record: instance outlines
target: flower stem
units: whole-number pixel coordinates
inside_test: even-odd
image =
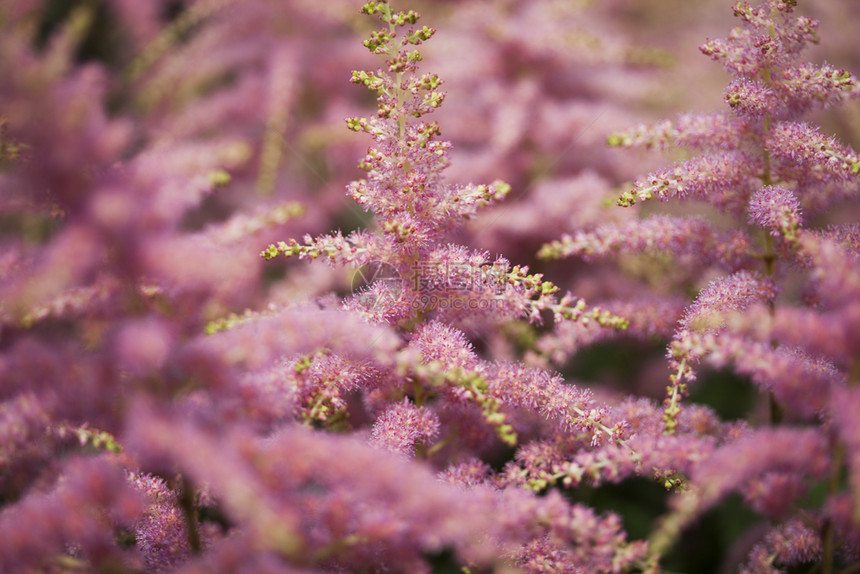
[[[836,546],[835,541],[835,528],[832,520],[826,520],[823,527],[822,540],[823,551],[822,562],[822,574],[834,574],[834,558]],[[834,449],[830,480],[828,486],[828,492],[831,497],[839,491],[842,464],[845,457],[845,446],[838,443]]]
[[[197,527],[198,521],[198,513],[194,498],[194,488],[190,479],[183,474],[180,479],[179,496],[179,503],[185,519],[188,545],[192,555],[199,555],[202,550],[200,535]]]

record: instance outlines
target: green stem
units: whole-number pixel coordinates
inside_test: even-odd
[[[413,382],[414,396],[414,402],[417,407],[422,407],[426,400],[426,396],[424,392],[423,386],[420,381],[416,378]]]
[[[784,418],[784,408],[780,404],[773,393],[774,392],[769,392],[769,409],[771,425],[775,426],[780,424]]]
[[[198,513],[195,501],[193,484],[187,476],[182,475],[179,490],[179,503],[184,515],[186,525],[188,545],[192,555],[198,555],[202,552],[202,548],[200,536],[197,526],[198,522]]]
[[[403,77],[404,73],[401,71],[396,74],[395,86],[398,115],[398,141],[403,141],[405,133],[405,117],[400,113],[402,109],[404,100],[404,91],[402,88]],[[389,24],[389,32],[393,37],[396,32],[396,27],[391,21],[392,13],[390,5],[384,4],[382,11],[384,19]],[[388,47],[387,56],[394,57],[397,53],[396,42],[392,40]]]
[[[765,251],[762,257],[765,267],[765,274],[769,277],[774,276],[777,257],[775,250],[773,238],[767,231],[763,231],[764,235],[764,243]],[[779,425],[784,419],[785,412],[772,391],[768,393],[769,404],[770,422],[772,426]],[[768,303],[769,314],[772,319],[775,315],[775,300],[769,300]],[[775,340],[772,346],[776,346]]]
[[[823,538],[823,551],[822,574],[833,574],[833,569],[834,539],[834,531],[832,523],[829,520],[825,526]]]
[[[766,276],[771,277],[775,274],[776,263],[778,258],[775,249],[773,237],[765,229],[764,234],[764,253],[762,257]],[[774,394],[769,392],[769,408],[771,425],[778,425],[784,420],[784,409],[779,403]],[[767,149],[763,149],[763,170],[761,176],[762,183],[766,186],[773,184],[770,155]],[[764,119],[764,134],[768,133],[771,127],[772,121],[771,114],[767,114]],[[768,86],[772,85],[771,73],[769,68],[764,68],[763,73],[763,79]],[[775,317],[775,301],[769,300],[768,305],[771,318]]]
[[[769,232],[764,231],[764,237],[765,251],[762,257],[765,267],[765,274],[769,277],[774,275],[776,262],[778,258],[774,248],[774,241]]]
[[[852,361],[849,371],[849,381],[848,381],[850,385],[857,385],[860,381],[860,358],[856,358],[856,359]]]
[[[827,520],[824,525],[824,530],[822,534],[823,555],[822,560],[822,574],[834,574],[834,558],[836,547],[836,535],[835,528],[831,520]],[[830,478],[828,486],[828,493],[830,497],[836,494],[839,489],[842,465],[845,455],[845,446],[842,444],[837,444],[834,450]]]
[[[404,71],[398,71],[395,76],[395,84],[396,110],[398,125],[398,149],[397,154],[400,155],[401,149],[405,148],[406,120],[403,110],[406,95],[406,91],[403,87],[404,75]],[[390,5],[385,4],[383,8],[383,16],[389,27],[389,31],[392,36],[392,39],[388,46],[388,50],[387,55],[392,58],[396,57],[399,51],[397,47],[398,42],[394,36],[396,33],[396,26],[392,22],[392,11]],[[408,208],[411,215],[415,215],[414,206],[410,197],[408,204]],[[408,161],[404,157],[404,172],[409,172],[411,167]]]
[[[663,423],[664,421],[663,432],[664,435],[671,435],[676,433],[677,417],[680,411],[680,404],[682,392],[682,377],[687,364],[686,359],[682,359],[679,365],[677,372],[670,377],[671,385],[669,388],[668,404],[664,410]]]

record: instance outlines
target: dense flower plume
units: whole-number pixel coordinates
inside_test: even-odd
[[[655,31],[673,20],[657,3],[478,0],[414,3],[425,14],[381,0],[236,0],[49,2],[0,0],[0,516],[0,573],[275,573],[370,572],[464,573],[855,572],[860,566],[860,255],[858,78],[837,65],[858,66],[856,38],[830,33],[793,0],[733,5],[739,27],[699,48],[729,74],[722,112],[688,113],[648,124],[649,111],[696,103],[656,96],[686,56]],[[857,8],[826,0],[811,14],[849,19]],[[671,166],[628,148],[675,153]],[[811,43],[827,53],[829,65],[805,61]]]
[[[822,213],[855,197],[860,183],[860,165],[856,151],[802,119],[810,110],[837,105],[857,96],[860,85],[850,72],[799,60],[806,45],[818,42],[817,22],[795,14],[795,1],[771,0],[759,6],[737,3],[733,11],[744,22],[725,39],[707,41],[700,49],[734,76],[724,95],[730,110],[720,115],[688,116],[610,136],[610,144],[618,146],[685,147],[697,155],[640,179],[617,200],[624,207],[656,197],[666,200],[698,200],[725,213],[735,225],[718,227],[698,217],[649,216],[578,232],[546,245],[541,254],[547,257],[581,256],[590,260],[656,249],[684,265],[693,254],[692,273],[715,276],[681,315],[669,344],[670,383],[664,405],[662,434],[678,434],[683,399],[695,384],[700,365],[728,368],[756,384],[769,407],[768,418],[738,441],[721,444],[706,460],[682,475],[681,488],[651,539],[651,552],[660,553],[677,538],[682,528],[731,491],[740,491],[753,509],[773,519],[773,531],[754,549],[744,572],[775,572],[780,567],[817,561],[826,572],[855,561],[855,527],[831,516],[844,494],[841,477],[846,445],[855,439],[833,420],[844,407],[835,408],[834,397],[847,400],[857,382],[856,351],[822,352],[822,342],[837,333],[857,333],[852,311],[858,293],[849,277],[859,272],[856,246],[842,239],[857,233],[855,224],[815,227]],[[824,503],[800,511],[790,503],[804,500],[813,483],[829,480]],[[841,263],[831,266],[822,259],[836,255]],[[807,325],[787,317],[807,317]],[[840,286],[824,287],[833,280]]]

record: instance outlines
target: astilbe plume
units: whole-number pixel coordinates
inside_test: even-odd
[[[640,164],[598,144],[596,122],[620,123],[664,55],[631,47],[616,12],[636,12],[626,0],[601,3],[493,1],[423,3],[458,38],[441,54],[445,75],[463,91],[439,110],[446,96],[438,75],[417,71],[434,31],[385,1],[367,1],[363,17],[350,0],[107,0],[99,3],[0,2],[0,572],[144,572],[283,574],[312,572],[659,572],[685,529],[736,492],[746,507],[770,521],[740,541],[747,554],[736,563],[742,572],[773,572],[815,562],[826,573],[854,568],[860,557],[860,233],[856,224],[814,227],[829,209],[857,196],[858,153],[800,118],[803,114],[859,95],[858,83],[848,72],[798,61],[805,42],[817,41],[815,22],[794,16],[793,2],[770,0],[756,9],[739,2],[734,11],[746,22],[728,38],[702,48],[735,78],[726,90],[729,113],[682,116],[611,137],[612,144],[668,149],[677,145],[701,154],[637,182],[622,200],[699,198],[738,225],[717,224],[709,216],[638,216],[603,205],[610,181],[631,177]],[[608,343],[612,360],[634,338],[643,345],[668,340],[672,373],[665,405],[580,381],[569,360],[596,343]],[[770,425],[755,413],[750,420],[725,421],[713,409],[683,399],[707,364],[747,377],[768,398]],[[349,32],[365,25],[367,14],[382,21],[364,44],[384,67],[352,74],[377,96],[376,116],[347,119],[347,127],[374,145],[363,154],[365,178],[347,185],[349,198],[369,213],[354,215],[341,199],[362,144],[343,127],[343,116],[359,114],[360,92],[347,84],[346,62],[360,61]],[[650,535],[638,527],[623,499],[597,500],[633,482],[673,491]],[[533,265],[531,250],[570,224],[569,234],[541,249],[543,257],[580,257],[590,264],[548,268],[560,281],[511,263],[496,252]],[[664,380],[643,367],[627,387]],[[357,269],[351,294],[338,268]],[[448,182],[504,176],[488,186]],[[557,285],[565,285],[601,307],[590,307]],[[322,259],[332,266],[296,264],[294,259]],[[521,196],[510,207],[494,205],[507,196]],[[340,226],[359,230],[313,235]]]
[[[569,427],[596,432],[595,439],[604,433],[615,437],[619,432],[600,422],[601,414],[588,406],[589,397],[567,398],[569,389],[549,374],[516,370],[477,362],[451,371],[449,361],[426,358],[435,354],[434,346],[450,337],[422,337],[422,324],[429,329],[444,329],[429,318],[482,332],[492,325],[492,319],[524,317],[539,323],[542,312],[549,312],[558,320],[592,320],[604,327],[623,327],[625,322],[597,308],[589,310],[569,293],[556,299],[557,287],[524,267],[511,267],[508,261],[444,241],[447,233],[482,207],[504,196],[510,187],[500,182],[487,186],[448,186],[441,177],[447,163],[448,142],[438,141],[439,124],[421,120],[441,104],[445,94],[437,90],[441,82],[437,75],[416,72],[421,53],[410,47],[421,44],[434,33],[430,28],[406,28],[418,20],[415,12],[394,13],[387,3],[365,5],[364,12],[378,15],[385,26],[364,43],[374,53],[386,55],[386,70],[353,72],[352,80],[378,93],[378,114],[372,119],[349,118],[349,129],[372,134],[378,146],[369,150],[360,166],[368,172],[368,178],[350,184],[349,195],[374,213],[379,228],[374,232],[359,230],[345,237],[339,234],[273,244],[262,253],[268,259],[280,254],[312,259],[323,258],[334,264],[392,269],[393,277],[377,281],[346,301],[343,307],[364,314],[369,320],[392,323],[424,343],[416,346],[419,381],[413,399],[422,404],[442,382],[464,387],[456,395],[461,408],[472,401],[507,443],[515,440],[509,424],[503,423],[505,407],[535,409]],[[398,429],[387,424],[375,426],[375,440],[385,442],[379,433],[385,428]],[[394,445],[402,440],[391,436]]]
[[[344,238],[340,233],[314,238],[306,237],[303,244],[293,240],[270,245],[262,254],[269,259],[281,254],[311,259],[324,258],[333,264],[359,266],[370,263],[390,267],[400,280],[396,292],[380,293],[370,299],[355,297],[347,306],[363,310],[372,319],[394,323],[420,320],[427,316],[449,316],[455,321],[477,309],[502,316],[524,316],[539,322],[542,310],[552,311],[556,319],[578,319],[586,308],[569,294],[558,300],[554,295],[559,289],[538,275],[529,274],[527,267],[511,266],[506,260],[445,242],[447,232],[459,226],[479,209],[504,198],[511,186],[499,181],[489,185],[447,185],[441,173],[448,165],[448,142],[436,139],[441,133],[438,123],[420,120],[440,106],[446,94],[438,89],[442,81],[436,74],[417,74],[421,53],[408,47],[419,45],[431,37],[434,30],[425,27],[398,33],[398,28],[416,23],[417,13],[392,14],[386,2],[364,8],[368,14],[380,14],[385,26],[364,43],[373,53],[387,56],[385,70],[354,72],[351,80],[377,93],[378,111],[376,118],[350,118],[347,123],[350,129],[371,134],[378,146],[370,149],[359,166],[368,172],[368,177],[350,184],[349,193],[364,208],[373,211],[378,227],[377,232],[357,231]],[[623,322],[594,308],[584,315],[607,326],[623,326]]]
[[[173,469],[164,474],[175,487],[149,488],[136,479],[141,462],[123,448],[126,416],[145,397],[167,401],[190,381],[193,365],[180,366],[187,342],[212,318],[235,305],[251,304],[257,291],[254,251],[239,247],[244,240],[259,241],[259,231],[298,216],[302,207],[293,201],[267,207],[267,213],[243,214],[220,225],[199,230],[185,220],[214,190],[243,181],[252,146],[242,137],[192,134],[163,139],[154,133],[155,114],[137,110],[123,95],[128,78],[105,62],[93,62],[83,46],[101,27],[95,5],[70,5],[67,17],[51,22],[37,3],[2,3],[0,14],[3,30],[0,46],[0,113],[3,136],[0,205],[2,228],[0,291],[0,496],[4,534],[0,552],[3,572],[158,570],[188,559],[196,549],[186,534],[191,505],[183,512]],[[128,3],[117,2],[111,14],[119,25],[135,27],[142,37],[152,32]],[[159,26],[156,2],[152,12],[142,10],[151,25]],[[248,274],[232,274],[231,267],[248,265]]]
[[[396,298],[381,281],[341,305],[332,298],[260,305],[260,273],[243,246],[304,211],[294,203],[245,211],[240,199],[223,207],[231,218],[199,230],[202,205],[217,188],[272,194],[274,144],[242,130],[252,113],[240,105],[268,92],[274,115],[291,105],[290,80],[300,72],[289,48],[269,54],[267,41],[250,41],[239,32],[266,24],[274,2],[198,2],[159,36],[156,12],[118,1],[112,14],[130,28],[134,47],[154,41],[118,80],[101,63],[78,67],[73,57],[94,17],[86,6],[73,13],[42,53],[27,21],[40,15],[33,6],[4,14],[3,62],[26,61],[30,76],[7,75],[1,87],[3,118],[3,211],[23,216],[20,236],[4,242],[2,293],[2,511],[4,572],[47,570],[196,571],[430,570],[433,556],[451,551],[457,564],[500,569],[511,563],[607,571],[641,558],[645,545],[628,542],[617,518],[570,503],[557,494],[544,498],[488,479],[468,489],[438,481],[435,472],[465,458],[500,452],[523,436],[544,432],[577,438],[583,451],[624,441],[625,423],[553,372],[478,358],[460,328],[488,331],[504,319],[589,321],[610,329],[626,322],[567,295],[528,269],[448,241],[451,229],[507,192],[507,185],[448,186],[441,179],[449,144],[437,140],[438,125],[415,121],[442,103],[438,77],[413,73],[420,55],[408,47],[430,38],[431,29],[403,30],[418,14],[393,12],[387,3],[369,3],[364,11],[383,15],[385,27],[367,42],[373,52],[388,52],[387,70],[353,77],[379,91],[379,117],[349,123],[378,140],[363,162],[369,178],[350,187],[352,196],[375,214],[378,228],[341,237],[332,235],[274,250],[350,264],[383,263],[400,274]],[[201,118],[221,123],[214,135]],[[277,116],[272,129],[284,131],[284,117]],[[376,470],[356,482],[355,470]],[[261,311],[228,314],[246,305]],[[353,430],[353,438],[324,433]],[[202,100],[186,108],[184,97]]]
[[[725,39],[709,40],[700,51],[723,64],[733,79],[724,93],[729,112],[687,116],[611,136],[610,145],[666,149],[676,146],[692,151],[692,158],[637,180],[617,201],[625,207],[656,197],[665,201],[696,200],[723,213],[735,225],[729,229],[696,217],[655,215],[575,232],[545,246],[540,254],[548,258],[577,256],[592,260],[632,253],[663,253],[686,272],[685,284],[699,289],[698,296],[678,317],[669,345],[670,378],[660,432],[665,436],[678,436],[685,407],[681,403],[702,364],[731,369],[759,387],[770,416],[761,425],[724,439],[692,465],[675,467],[680,490],[650,539],[653,559],[668,550],[685,528],[731,491],[742,493],[750,507],[776,521],[773,530],[756,545],[743,572],[769,572],[800,563],[815,562],[828,573],[841,561],[847,566],[857,559],[848,549],[856,538],[856,525],[829,516],[846,494],[838,477],[846,465],[851,475],[852,432],[843,425],[844,402],[857,384],[856,348],[847,340],[857,340],[857,246],[850,241],[855,225],[813,229],[814,218],[843,201],[856,199],[860,173],[857,152],[802,120],[806,112],[839,104],[860,94],[856,78],[847,71],[799,60],[805,46],[818,42],[817,22],[797,14],[792,0],[769,0],[757,7],[738,1],[733,12],[744,22]],[[543,345],[557,362],[565,361],[568,352],[595,339],[583,332],[568,341],[555,335]],[[794,506],[815,482],[827,484],[828,503],[800,512]],[[696,278],[717,276],[703,289]],[[629,316],[635,329],[637,310]]]

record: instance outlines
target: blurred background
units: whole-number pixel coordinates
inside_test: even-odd
[[[374,114],[373,94],[349,82],[352,70],[375,69],[380,64],[360,43],[375,22],[359,13],[360,2],[351,0],[0,0],[0,304],[0,352],[10,352],[25,333],[49,340],[74,339],[85,348],[118,347],[125,372],[158,363],[165,328],[177,342],[232,314],[349,291],[354,271],[296,261],[263,262],[258,253],[273,241],[371,225],[373,219],[345,195],[346,185],[363,174],[356,166],[370,144],[369,137],[346,130],[345,118]],[[452,183],[507,181],[514,187],[503,205],[482,212],[453,239],[528,266],[591,303],[634,296],[643,281],[655,289],[678,289],[672,275],[654,262],[628,261],[622,278],[616,264],[589,264],[572,259],[546,263],[535,258],[540,246],[564,234],[666,208],[655,203],[634,214],[613,204],[629,181],[685,156],[608,148],[605,140],[615,131],[687,112],[721,111],[728,73],[697,50],[706,39],[725,36],[738,23],[727,0],[417,0],[394,7],[416,9],[438,34],[421,48],[423,71],[441,75],[448,98],[435,117],[453,148],[448,176]],[[553,367],[605,394],[662,397],[666,383],[665,336],[592,346]],[[757,519],[732,498],[689,532],[666,562],[667,571],[728,572],[745,553],[740,535]],[[820,21],[820,43],[806,55],[860,75],[860,3],[855,0],[800,0],[797,11]],[[572,494],[598,509],[619,511],[632,538],[645,537],[664,504],[666,491],[644,479]],[[727,419],[751,416],[758,400],[748,381],[716,371],[703,377],[691,400],[711,406]],[[545,332],[533,327],[513,326],[498,337],[477,333],[472,341],[487,359],[521,358]],[[855,101],[809,119],[856,150],[860,147],[860,108]],[[169,328],[141,321],[153,308],[172,319]],[[829,216],[834,221],[856,221],[856,204]],[[115,424],[107,407],[91,416],[105,429]],[[122,333],[145,343],[148,332],[155,343],[124,349]],[[683,284],[690,296],[703,284]]]

